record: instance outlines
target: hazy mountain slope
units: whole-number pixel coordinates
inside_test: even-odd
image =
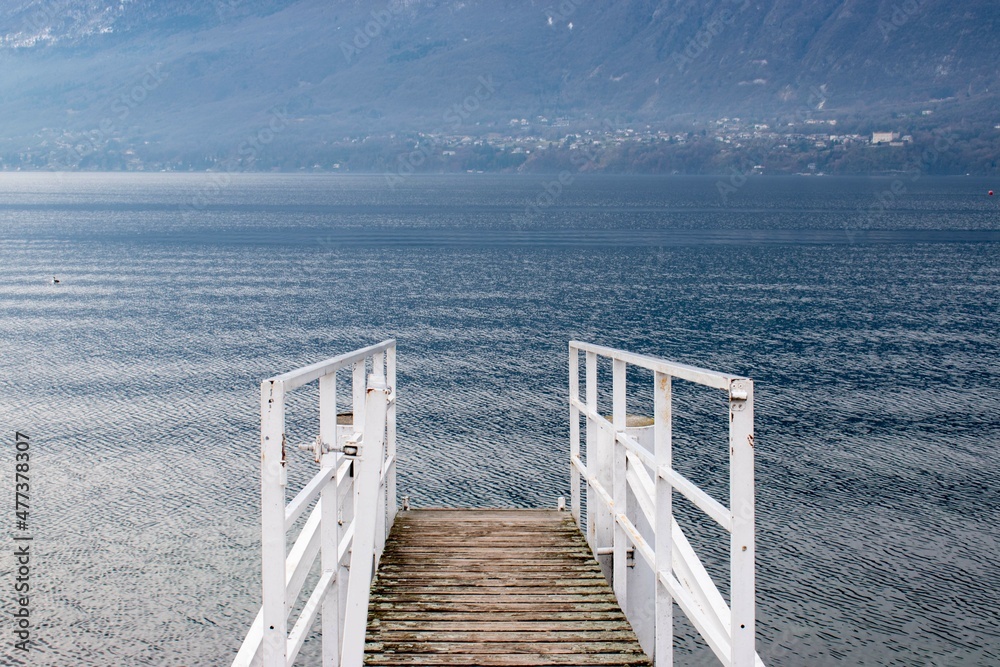
[[[925,108],[990,121],[997,101],[1000,8],[991,0],[912,0],[906,3],[886,0],[743,1],[739,0],[565,0],[561,3],[484,0],[416,0],[388,2],[277,0],[124,0],[114,5],[80,0],[42,0],[14,3],[0,15],[0,111],[7,150],[67,130],[182,149],[222,147],[273,124],[283,137],[319,137],[410,128],[461,128],[469,132],[504,127],[510,118],[556,117],[657,123],[676,115],[804,115],[816,109],[874,115]]]

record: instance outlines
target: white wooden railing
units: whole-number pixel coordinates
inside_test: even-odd
[[[755,558],[753,437],[754,405],[752,380],[595,345],[572,341],[569,346],[569,381],[572,514],[612,582],[615,594],[645,649],[659,667],[673,665],[673,601],[678,604],[722,664],[731,667],[764,667],[755,650]],[[672,465],[672,380],[676,378],[723,391],[728,393],[729,507],[724,506],[675,470]],[[671,503],[676,490],[730,534],[730,605],[726,602],[674,518]],[[654,412],[651,433],[641,435],[626,425],[626,370],[628,364],[651,370]],[[610,421],[597,412],[598,357],[610,358],[612,365],[612,417]],[[581,400],[579,353],[585,353],[585,400]],[[586,524],[581,523],[581,475],[586,483]],[[586,461],[580,457],[581,416],[585,422]]]
[[[358,667],[362,664],[371,580],[396,514],[395,437],[395,340],[390,340],[263,381],[261,392],[262,606],[232,666],[288,667],[293,664],[318,615],[321,615],[323,667]],[[291,391],[317,380],[319,384],[319,434],[315,442],[299,447],[313,451],[320,470],[286,506],[286,478],[285,399]],[[351,400],[354,422],[338,437],[337,414],[337,370],[353,368]],[[290,617],[317,557],[321,558],[321,575],[289,631]],[[310,506],[314,506],[291,549],[287,552],[287,533]],[[366,365],[371,364],[371,374],[366,377]]]

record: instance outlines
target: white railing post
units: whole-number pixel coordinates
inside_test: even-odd
[[[363,359],[354,364],[352,376],[352,410],[353,430],[356,434],[364,432],[366,392],[366,361]]]
[[[377,502],[382,466],[385,459],[385,433],[387,409],[387,388],[383,377],[372,375],[367,393],[365,428],[362,440],[362,450],[355,462],[355,483],[361,491],[355,510],[355,529],[350,571],[341,664],[345,667],[361,667],[363,660],[370,588],[374,564],[377,521],[381,518],[378,514]]]
[[[571,514],[578,528],[582,528],[581,521],[580,473],[573,461],[580,459],[580,416],[577,404],[579,400],[579,354],[577,349],[570,344],[569,353],[570,438],[570,458]]]
[[[348,477],[345,486],[339,493],[341,524],[340,529],[343,540],[348,528],[356,528],[354,521],[354,507],[356,478]],[[339,638],[342,656],[347,603],[348,585],[350,578],[349,560],[345,558],[341,563],[338,578],[337,592],[335,596],[338,600],[338,606],[340,617]],[[349,465],[353,466],[353,462]]]
[[[261,386],[261,462],[262,569],[263,627],[263,667],[286,667],[287,655],[287,619],[288,609],[285,574],[286,549],[285,530],[285,486],[286,482],[284,428],[284,386],[281,381],[264,381]]]
[[[334,483],[326,485],[321,494],[321,548],[322,568],[324,573],[333,573],[333,589],[338,588],[340,567],[339,548],[342,532],[339,525],[339,490],[336,483],[336,471],[340,456],[335,452],[329,452],[322,455],[321,467],[334,469]],[[338,667],[340,654],[340,608],[337,592],[324,596],[321,613],[322,633],[322,667]],[[337,445],[337,428],[336,373],[330,373],[319,379],[320,417],[320,437],[322,442],[331,445]]]
[[[396,458],[397,454],[396,439],[396,349],[393,345],[386,352],[386,380],[391,401],[387,407],[386,428],[386,458],[391,461],[390,467],[387,472],[386,487],[388,522],[390,526],[394,523],[397,512],[397,480],[396,473],[397,467]]]
[[[585,356],[585,381],[587,416],[586,420],[587,468],[588,481],[587,492],[587,537],[592,550],[596,553],[600,547],[607,547],[610,543],[610,534],[604,534],[604,530],[598,530],[598,524],[604,529],[606,522],[601,520],[605,513],[597,501],[597,492],[593,489],[589,480],[597,479],[603,473],[600,456],[597,450],[599,446],[598,426],[591,415],[597,413],[597,354],[588,351]]]
[[[379,461],[379,476],[375,482],[377,488],[374,548],[375,562],[379,561],[383,552],[388,530],[387,522],[388,516],[388,511],[386,487],[387,478],[383,480],[382,471],[386,457],[384,448]],[[369,396],[374,383],[381,386],[385,392],[385,399],[388,400],[388,386],[386,382],[385,361],[385,353],[378,353],[373,356],[372,367],[372,376],[369,380]],[[387,443],[384,432],[387,425],[388,415],[388,404],[383,414],[383,443]]]
[[[353,432],[356,434],[365,432],[367,386],[366,360],[362,359],[354,364],[352,374],[352,408]],[[362,502],[360,497],[363,487],[359,481],[359,463],[356,459],[352,464],[353,487],[352,502],[355,520],[354,526],[358,527],[357,518],[361,509]],[[348,603],[345,595],[345,605],[344,612],[346,620],[350,612],[347,608]],[[357,533],[356,531],[354,545],[357,545]]]
[[[617,442],[617,434],[626,432],[626,366],[624,361],[613,359],[613,426],[614,432],[611,439],[611,445],[613,453],[613,473],[612,477],[614,506],[613,510],[614,522],[613,555],[613,589],[622,610],[627,610],[627,552],[632,545],[624,529],[617,517],[625,513],[627,498],[627,460],[625,448]]]
[[[669,590],[661,580],[660,573],[672,574],[672,488],[669,481],[655,473],[655,552],[654,581],[655,591],[654,614],[654,659],[656,667],[670,667],[673,663],[673,599]],[[672,389],[670,376],[656,371],[654,375],[654,454],[657,470],[672,467]]]
[[[753,381],[745,379],[732,381],[730,389],[730,418],[729,439],[731,459],[730,464],[730,506],[733,517],[730,551],[731,557],[731,667],[753,667],[755,663],[755,532],[753,400]]]

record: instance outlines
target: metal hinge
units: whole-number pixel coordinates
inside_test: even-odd
[[[747,400],[749,399],[749,391],[745,381],[739,380],[735,380],[731,382],[729,394],[731,410],[735,412],[741,411],[745,408]]]

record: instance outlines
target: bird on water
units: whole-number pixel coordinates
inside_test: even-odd
[[[59,284],[61,281],[54,276],[53,276],[51,280],[51,283],[54,284]]]

